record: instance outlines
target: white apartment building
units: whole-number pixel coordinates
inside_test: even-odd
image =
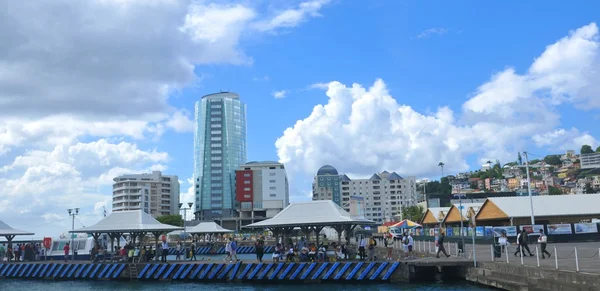
[[[336,203],[337,197],[336,193],[341,193],[340,198],[340,206],[350,213],[351,209],[350,201],[352,196],[364,197],[364,214],[365,218],[380,223],[390,220],[400,219],[403,207],[416,205],[419,201],[416,186],[416,178],[413,176],[404,178],[394,172],[390,173],[386,171],[376,174],[368,179],[351,179],[346,175],[341,175],[337,176],[337,170],[331,166],[327,165],[319,169],[313,184],[313,200],[332,200]]]
[[[121,175],[123,176],[114,177],[112,211],[142,210],[147,213],[155,217],[164,215],[179,214],[179,205],[180,186],[178,176],[168,175],[164,175],[159,171],[153,171],[152,173]]]
[[[241,226],[260,221],[274,216],[289,205],[289,185],[286,171],[284,165],[280,163],[272,161],[265,161],[263,162],[249,162],[241,166],[236,172],[236,208],[239,213]]]
[[[580,155],[581,168],[584,169],[589,169],[600,168],[600,153],[594,153],[590,154],[584,154]]]

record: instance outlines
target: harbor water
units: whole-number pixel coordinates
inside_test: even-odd
[[[408,290],[433,291],[484,291],[493,289],[473,285],[465,283],[455,283],[443,284],[439,283],[423,284],[400,284],[358,285],[329,284],[315,285],[308,284],[290,285],[264,285],[224,284],[179,283],[117,282],[71,281],[54,282],[56,281],[36,281],[14,280],[6,279],[8,280],[0,280],[0,290],[18,290],[39,291],[111,291],[124,290],[171,291],[200,290],[223,291],[304,291],[314,290],[317,288],[330,291],[370,291],[374,290],[383,291]]]

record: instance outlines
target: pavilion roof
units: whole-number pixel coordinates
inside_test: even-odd
[[[4,222],[0,220],[0,236],[6,236],[25,235],[34,235],[34,233],[26,231],[15,229],[10,226]]]
[[[324,200],[320,201],[300,202],[292,203],[272,218],[245,226],[248,228],[286,227],[315,226],[352,225],[366,225],[377,224],[373,221],[360,218],[355,218],[331,200]]]
[[[184,229],[180,227],[161,223],[148,214],[140,210],[133,210],[131,211],[124,211],[112,212],[111,214],[94,225],[70,231],[72,233],[120,233],[141,232],[170,231]]]

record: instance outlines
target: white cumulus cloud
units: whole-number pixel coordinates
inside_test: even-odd
[[[272,96],[277,99],[280,99],[285,98],[288,92],[285,90],[279,90],[281,91],[276,91],[272,93]]]
[[[444,161],[447,174],[468,169],[467,159],[473,155],[481,162],[498,159],[502,161],[514,160],[517,152],[535,145],[553,150],[564,149],[578,149],[582,143],[598,144],[597,139],[576,129],[566,130],[560,128],[560,115],[556,107],[560,104],[581,107],[583,103],[588,109],[597,108],[600,84],[598,59],[600,55],[597,25],[592,23],[574,31],[550,46],[537,58],[525,74],[519,74],[511,67],[493,75],[489,81],[479,86],[471,98],[464,103],[459,114],[446,107],[439,107],[435,113],[421,113],[399,102],[411,96],[391,96],[383,80],[377,80],[369,89],[357,83],[349,86],[336,82],[311,86],[315,88],[326,88],[329,99],[325,105],[316,105],[310,115],[285,130],[275,144],[281,162],[285,163],[288,171],[311,176],[324,164],[332,164],[340,171],[358,176],[367,176],[384,169],[396,171],[402,175],[439,176],[438,162]]]

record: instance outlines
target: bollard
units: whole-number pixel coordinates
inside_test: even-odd
[[[491,253],[491,257],[493,263],[495,260],[494,252],[494,248],[493,244],[491,246],[490,244]]]
[[[598,251],[599,257],[600,260],[600,248],[598,249],[599,253]]]
[[[451,249],[451,245],[452,245],[449,241],[448,244],[448,251],[447,249],[448,254],[452,255],[450,254],[452,254]]]
[[[521,263],[521,265],[524,265],[523,258],[524,254],[523,252],[523,248],[519,246],[521,258],[520,257]]]
[[[455,243],[455,248],[456,256],[459,257],[458,243]]]
[[[535,251],[536,253],[537,265],[538,269],[540,266],[540,262],[539,257],[538,248],[536,245]]]
[[[577,248],[575,246],[574,248],[575,257],[576,267],[576,272],[579,272],[580,271],[579,267],[578,256]]]
[[[505,248],[506,263],[508,264],[509,262],[509,253],[508,248]]]
[[[431,241],[428,241],[428,252],[431,253],[432,252],[431,247]]]
[[[556,248],[557,247],[554,247],[554,251],[555,265],[556,270],[560,269],[559,268],[558,263],[558,254]]]

